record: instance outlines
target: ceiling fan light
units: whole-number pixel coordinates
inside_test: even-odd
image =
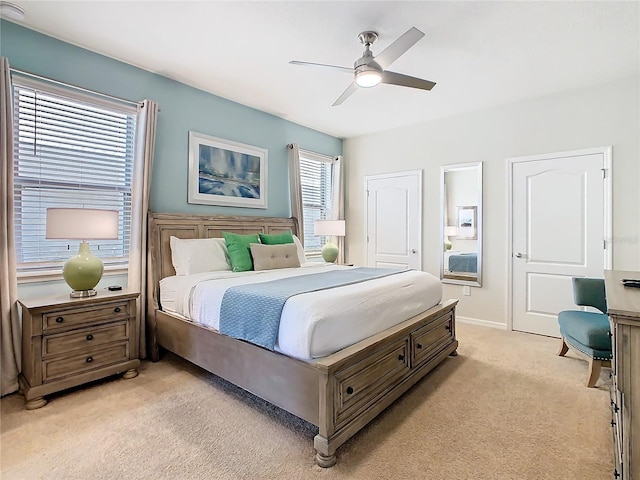
[[[380,83],[382,78],[380,73],[374,70],[364,70],[366,71],[357,72],[356,74],[355,81],[358,86],[366,88],[374,87]]]
[[[25,19],[25,11],[19,6],[10,2],[0,1],[0,18],[7,18],[15,20],[21,21]]]

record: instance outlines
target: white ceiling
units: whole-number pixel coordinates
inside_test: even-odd
[[[491,1],[256,1],[40,1],[12,0],[26,11],[26,19],[17,23],[68,42],[337,137],[347,138],[493,106],[637,75],[640,62],[640,1],[581,1]],[[373,47],[374,56],[413,25],[427,34],[388,69],[437,82],[431,92],[388,85],[358,91],[339,107],[330,106],[353,80],[347,72],[290,65],[290,59],[351,67],[364,50],[356,37],[362,30],[375,30],[380,37]]]

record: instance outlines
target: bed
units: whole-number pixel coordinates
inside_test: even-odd
[[[449,256],[448,263],[448,268],[449,272],[477,273],[477,253],[462,253],[458,254],[454,254]]]
[[[162,307],[160,281],[175,275],[171,255],[170,238],[190,239],[223,237],[223,232],[276,234],[285,231],[297,232],[297,221],[292,218],[190,215],[167,213],[150,213],[148,235],[147,335],[149,356],[154,361],[158,361],[161,347],[301,418],[318,427],[318,433],[314,439],[315,463],[322,467],[330,467],[336,463],[336,450],[344,443],[447,357],[455,355],[458,344],[455,334],[455,300],[443,301],[384,329],[328,355],[315,358],[299,358],[224,335],[214,326],[197,323],[172,309]]]

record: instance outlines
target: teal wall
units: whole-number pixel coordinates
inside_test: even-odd
[[[294,142],[306,149],[333,156],[342,154],[342,140],[302,126],[264,112],[221,98],[170,79],[66,43],[6,21],[0,21],[0,53],[8,59],[11,67],[99,92],[134,101],[149,99],[156,101],[161,109],[158,118],[152,181],[151,209],[155,211],[260,216],[290,216],[288,181],[288,165],[286,144]],[[188,134],[190,130],[209,135],[268,149],[268,209],[263,209],[194,205],[187,203],[188,150]]]

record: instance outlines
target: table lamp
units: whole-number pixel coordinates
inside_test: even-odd
[[[317,220],[314,224],[314,234],[318,236],[325,236],[329,237],[338,236],[345,236],[345,220]],[[331,263],[335,262],[338,256],[339,250],[336,244],[329,238],[326,244],[322,248],[322,257],[325,262]]]
[[[87,240],[110,239],[118,239],[119,212],[114,210],[89,209],[77,208],[48,208],[46,215],[46,239],[56,239],[81,240],[78,254],[65,262],[63,269],[63,277],[72,290],[70,296],[74,298],[94,296],[98,293],[94,288],[102,277],[104,268],[102,260],[91,253]]]
[[[444,244],[445,250],[450,250],[452,247],[452,243],[448,237],[453,236],[457,236],[458,234],[458,228],[455,226],[445,226],[444,235],[445,239],[444,240]]]

